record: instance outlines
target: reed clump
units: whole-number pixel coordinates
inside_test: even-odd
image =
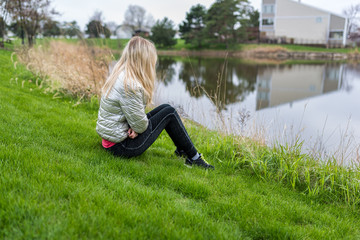
[[[51,41],[47,44],[38,46],[30,49],[22,48],[16,51],[19,61],[26,65],[28,69],[32,71],[44,81],[48,87],[48,90],[55,91],[75,96],[79,98],[90,98],[95,95],[99,97],[102,85],[105,81],[108,74],[109,66],[112,56],[110,50],[106,48],[94,47],[89,46],[84,43],[71,44],[60,41]]]
[[[222,159],[220,162],[230,169],[237,171],[245,171],[255,175],[260,179],[264,181],[275,181],[307,195],[311,198],[318,199],[327,203],[336,203],[345,204],[357,210],[360,205],[360,168],[359,164],[354,163],[348,166],[339,165],[335,158],[330,158],[326,160],[321,159],[317,159],[308,154],[302,153],[302,143],[299,142],[293,145],[278,145],[270,147],[249,139],[238,136],[219,136],[222,147],[227,146],[227,149],[217,149],[216,144],[211,144],[211,150],[216,154],[215,158]]]

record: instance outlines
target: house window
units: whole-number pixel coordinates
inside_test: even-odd
[[[327,80],[334,81],[338,81],[340,77],[340,71],[338,67],[337,69],[328,67],[325,70],[325,79]]]
[[[309,86],[309,91],[311,92],[315,92],[316,90],[316,86],[312,84]]]
[[[331,33],[330,31],[329,38],[332,39],[342,39],[343,37],[343,31],[332,31]]]
[[[271,4],[265,4],[267,5],[263,5],[263,13],[268,14],[273,14],[274,12],[274,6],[273,4],[269,5]]]
[[[274,21],[273,18],[266,18],[262,19],[262,25],[267,26],[273,26],[274,25]]]
[[[260,88],[269,89],[270,87],[270,83],[271,79],[269,78],[265,78],[267,79],[263,79],[259,80],[259,84],[258,87]]]
[[[270,100],[270,96],[269,92],[259,91],[257,97],[258,100],[264,101],[268,101]]]

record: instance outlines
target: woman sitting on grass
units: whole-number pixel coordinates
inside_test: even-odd
[[[185,164],[189,166],[195,165],[208,169],[215,169],[212,165],[208,164],[197,151],[192,142],[178,114],[174,108],[167,104],[163,104],[146,114],[145,109],[146,104],[150,103],[152,99],[156,72],[155,66],[157,61],[157,55],[155,46],[149,41],[140,37],[133,37],[127,44],[123,51],[121,58],[116,64],[112,72],[103,87],[96,129],[97,133],[102,137],[102,146],[114,155],[128,158],[140,155],[148,148],[150,147],[164,129],[165,129],[177,148],[175,154],[182,157],[186,157]]]

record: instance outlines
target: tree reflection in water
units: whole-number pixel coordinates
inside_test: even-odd
[[[333,150],[337,151],[335,146],[344,144],[349,128],[349,115],[354,123],[351,131],[358,137],[360,133],[360,114],[357,108],[359,104],[360,84],[360,68],[358,64],[335,62],[314,62],[295,64],[248,64],[236,59],[196,58],[166,57],[159,57],[158,70],[158,78],[162,81],[159,85],[159,96],[160,102],[169,102],[182,107],[190,118],[210,128],[226,129],[244,135],[251,135],[252,129],[259,130],[266,129],[265,136],[269,139],[290,143],[299,136],[300,132],[292,132],[294,128],[301,129],[301,139],[307,142],[305,147],[311,150],[316,148],[318,152],[328,153]],[[248,120],[251,115],[251,124]],[[326,130],[324,120],[326,118]],[[320,131],[321,135],[316,135]],[[221,121],[219,125],[219,116]]]
[[[175,71],[174,65],[176,64],[176,60],[172,57],[160,57],[159,56],[156,70],[157,72],[157,77],[166,87],[172,81],[174,77]]]
[[[226,109],[226,105],[243,101],[247,95],[255,90],[256,86],[256,79],[258,68],[256,65],[245,65],[238,60],[232,59],[218,59],[184,58],[178,62],[179,66],[179,74],[178,78],[186,84],[186,89],[193,97],[198,98],[204,95],[210,98],[219,111]],[[176,62],[174,58],[164,57],[159,57],[158,66],[157,68],[158,78],[162,80],[165,85],[168,85],[174,78],[175,69],[174,69]]]

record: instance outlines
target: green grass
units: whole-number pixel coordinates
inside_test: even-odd
[[[239,51],[253,49],[260,47],[270,48],[274,48],[283,47],[289,51],[308,52],[323,52],[344,53],[350,53],[358,50],[358,48],[329,48],[308,46],[285,44],[238,44],[231,46],[227,50],[225,44],[212,44],[205,48],[199,50],[222,50]],[[117,43],[119,42],[123,45],[120,46],[125,46],[128,40],[126,39],[116,40],[118,39],[108,39],[106,40],[102,39],[96,40],[90,39],[89,42],[93,41],[101,46],[105,45],[114,50],[119,50]],[[186,44],[183,39],[177,39],[177,44],[172,47],[168,48],[161,48],[158,50],[197,50],[190,44]]]
[[[207,47],[208,48],[198,49],[203,51],[210,50],[221,50],[238,51],[255,49],[260,47],[263,48],[277,48],[282,47],[289,51],[306,52],[322,52],[345,53],[359,52],[359,48],[329,48],[308,46],[285,44],[238,44],[231,46],[227,50],[225,44],[212,44]],[[116,52],[120,50],[125,46],[129,39],[84,39],[85,42],[93,46],[108,47]],[[168,48],[159,48],[159,50],[196,50],[196,48],[190,44],[186,44],[183,39],[177,39],[177,44],[172,47]],[[43,39],[36,39],[36,44],[43,44],[54,39],[50,38],[45,38]],[[83,40],[75,39],[57,39],[70,43],[75,43]],[[20,45],[20,40],[14,42]]]
[[[12,41],[10,42],[5,41],[4,44],[4,48],[8,50],[14,50],[14,43]],[[0,37],[0,42],[3,41],[2,37],[1,39]]]
[[[239,145],[230,137],[223,137],[187,122],[187,128],[196,146],[216,168],[215,172],[183,167],[183,161],[173,156],[174,146],[165,132],[146,153],[133,159],[114,158],[100,147],[100,140],[95,131],[98,104],[94,100],[76,105],[77,100],[67,97],[53,98],[53,94],[46,94],[34,82],[35,76],[20,65],[15,70],[10,60],[11,52],[0,50],[0,239],[76,239],[81,238],[126,239],[360,239],[360,219],[358,209],[340,201],[324,202],[323,197],[311,196],[288,186],[286,181],[279,183],[265,174],[274,172],[275,166],[264,165],[269,171],[252,171],[246,161],[253,153],[254,160],[271,162],[267,155],[279,160],[288,153],[274,152],[266,148],[247,150],[245,145]],[[240,156],[234,146],[243,148]]]
[[[192,47],[192,45],[190,44],[185,43],[185,40],[181,39],[177,39],[177,41],[176,45],[171,48],[174,50],[178,50],[191,49]]]

